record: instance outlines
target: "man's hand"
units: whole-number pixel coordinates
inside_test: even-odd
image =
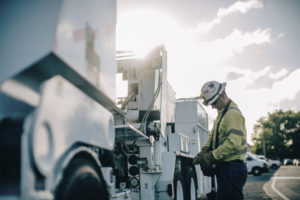
[[[205,153],[209,152],[209,147],[205,146],[203,148],[202,146],[201,152]]]
[[[193,164],[196,165],[194,164],[199,164],[200,162],[200,157],[202,157],[204,153],[210,152],[209,151],[209,147],[204,146],[201,150],[196,156],[193,160]]]
[[[201,152],[200,152],[194,157],[193,162],[194,166],[195,165],[200,163],[200,159],[203,153]]]
[[[215,160],[212,154],[212,152],[206,152],[208,153],[204,153],[199,156],[199,162],[202,169],[207,169]]]

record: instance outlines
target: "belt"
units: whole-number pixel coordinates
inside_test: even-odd
[[[236,160],[226,161],[222,161],[218,163],[221,165],[225,165],[233,163],[242,164],[244,163],[244,161],[237,159]]]

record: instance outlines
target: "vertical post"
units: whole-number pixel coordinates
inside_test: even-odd
[[[266,158],[266,150],[265,143],[265,139],[263,137],[263,154]]]

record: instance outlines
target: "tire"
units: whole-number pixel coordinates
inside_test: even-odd
[[[208,200],[216,200],[217,196],[216,190],[215,192],[214,190],[212,191],[206,195]]]
[[[108,194],[104,183],[100,175],[100,171],[98,167],[92,162],[86,159],[82,158],[73,159],[67,168],[64,172],[63,178],[56,190],[55,199],[58,200],[93,200],[95,199],[108,200]]]
[[[275,170],[276,169],[279,167],[275,164],[272,164],[271,167],[271,169]]]
[[[187,167],[183,172],[184,181],[186,192],[185,200],[197,200],[197,179],[195,170],[191,167]]]
[[[180,171],[176,171],[174,174],[173,186],[174,188],[174,200],[184,200],[185,198],[185,193],[186,195],[184,184],[184,180],[182,174],[181,175]]]
[[[212,191],[206,195],[208,200],[216,200],[217,199],[216,184],[216,180],[214,175],[212,178],[211,176],[212,186]]]
[[[256,176],[262,175],[261,174],[261,169],[258,167],[254,167],[252,170],[253,175]]]

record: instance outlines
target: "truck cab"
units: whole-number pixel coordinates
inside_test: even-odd
[[[246,159],[246,163],[248,171],[248,173],[255,175],[253,176],[257,176],[261,175],[261,173],[269,171],[268,170],[268,165],[266,161],[259,159],[254,155],[248,151]]]

